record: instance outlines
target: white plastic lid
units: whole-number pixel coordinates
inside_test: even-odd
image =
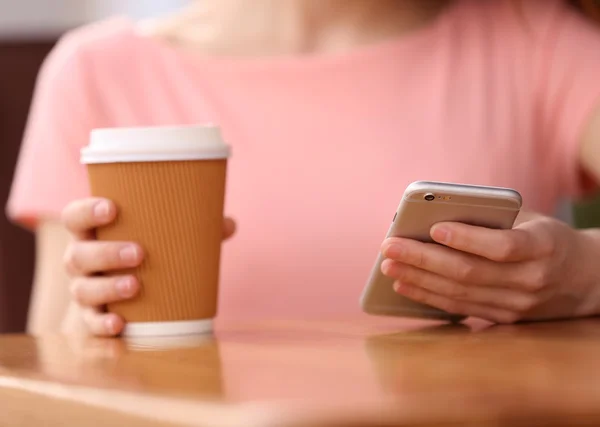
[[[136,162],[175,161],[223,159],[230,156],[230,148],[222,139],[220,129],[215,126],[152,127],[95,129],[91,133],[90,144],[81,150],[81,163],[86,164],[105,163]]]

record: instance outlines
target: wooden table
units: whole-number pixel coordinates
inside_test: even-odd
[[[0,425],[65,426],[171,426],[192,425],[218,427],[239,426],[451,426],[462,425],[475,426],[600,425],[600,319],[495,327],[476,322],[455,326],[418,321],[370,318],[351,321],[295,321],[221,325],[215,337],[172,340],[133,341],[50,337],[5,336],[0,338]]]

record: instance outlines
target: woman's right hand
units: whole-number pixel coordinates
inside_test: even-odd
[[[66,269],[71,278],[70,287],[73,301],[80,307],[82,318],[89,332],[97,336],[115,336],[121,332],[125,324],[121,317],[113,313],[107,313],[104,309],[106,304],[132,298],[140,291],[140,284],[133,275],[110,276],[101,276],[102,273],[136,267],[140,265],[144,257],[143,249],[136,242],[107,242],[95,240],[95,229],[108,224],[115,220],[117,213],[116,205],[107,199],[89,198],[73,202],[64,209],[62,217],[63,223],[73,238],[65,253],[64,260]],[[224,238],[234,235],[235,223],[227,218],[224,222]]]

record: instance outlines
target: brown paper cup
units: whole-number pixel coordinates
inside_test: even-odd
[[[82,161],[87,164],[92,195],[113,200],[118,207],[118,219],[113,223],[97,230],[97,240],[135,242],[142,246],[145,255],[143,263],[139,268],[107,273],[111,275],[134,274],[141,284],[141,293],[133,299],[108,305],[108,309],[124,318],[127,324],[124,334],[130,336],[158,336],[210,332],[217,307],[225,186],[228,150],[214,128],[192,127],[188,128],[165,128],[115,129],[95,131],[92,136],[92,143],[82,155]]]

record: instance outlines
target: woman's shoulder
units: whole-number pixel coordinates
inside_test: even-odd
[[[38,92],[45,93],[54,98],[68,97],[84,106],[95,116],[101,114],[111,116],[118,107],[114,99],[125,99],[138,101],[136,112],[145,109],[142,101],[147,94],[148,88],[154,81],[163,81],[167,73],[174,69],[165,58],[158,44],[149,42],[144,36],[138,33],[136,21],[119,17],[96,22],[71,30],[62,36],[53,50],[45,60],[38,77]]]
[[[127,18],[114,18],[79,27],[64,34],[44,62],[37,79],[36,98],[46,100],[38,103],[48,108],[59,105],[64,109],[84,116],[89,127],[124,125],[131,126],[145,124],[144,120],[164,115],[155,104],[146,102],[150,90],[154,90],[153,97],[161,96],[165,92],[158,89],[165,81],[169,81],[171,73],[177,72],[177,65],[170,61],[171,55],[163,54],[164,49],[157,43],[153,43],[137,32],[137,23]]]
[[[117,62],[132,60],[132,54],[139,52],[136,45],[138,41],[135,35],[135,24],[126,18],[112,18],[82,26],[71,30],[62,35],[54,48],[44,63],[44,67],[58,71],[62,69],[85,68],[93,65],[96,70],[104,65],[111,66]]]

